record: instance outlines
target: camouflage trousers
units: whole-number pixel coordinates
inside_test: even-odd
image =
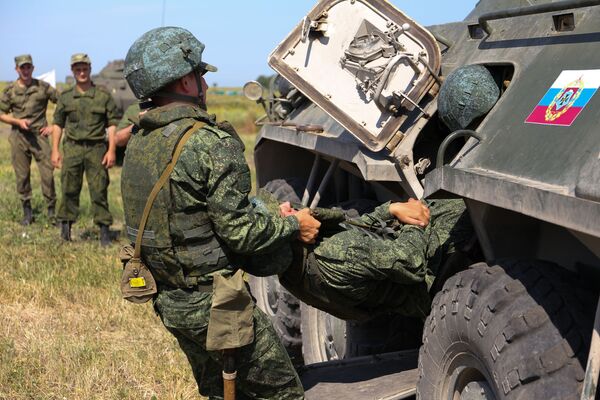
[[[108,192],[109,178],[108,171],[102,166],[102,160],[107,150],[105,141],[90,142],[86,141],[81,143],[66,139],[63,143],[63,163],[61,171],[62,197],[57,216],[60,221],[76,221],[79,213],[80,192],[82,188],[84,171],[87,179],[92,206],[93,219],[96,224],[110,225],[113,221],[108,206]]]
[[[13,129],[9,137],[9,142],[11,146],[11,153],[12,163],[16,178],[17,193],[22,201],[29,200],[32,198],[32,189],[30,179],[32,157],[36,160],[41,180],[42,193],[46,201],[48,206],[54,206],[56,202],[56,197],[53,173],[53,167],[50,160],[51,148],[50,149],[49,139],[38,134],[30,133],[22,133],[17,130]]]
[[[220,352],[206,350],[207,331],[212,297],[212,293],[177,290],[160,290],[153,304],[165,327],[176,337],[181,348],[188,358],[201,395],[214,399],[223,399],[222,357]],[[237,374],[236,383],[237,399],[258,399],[295,400],[304,398],[304,392],[296,372],[268,317],[255,306],[254,311],[254,342],[237,350],[236,355]]]
[[[410,225],[404,225],[396,232],[393,240],[374,237],[360,230],[346,230],[323,239],[312,249],[304,250],[304,255],[296,254],[295,263],[280,278],[281,283],[293,294],[306,303],[342,319],[365,320],[381,314],[396,313],[406,316],[423,318],[429,313],[430,305],[429,289],[440,266],[473,236],[473,231],[462,200],[438,200],[430,203],[431,219],[429,226],[425,229]]]

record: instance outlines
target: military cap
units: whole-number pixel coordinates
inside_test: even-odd
[[[28,64],[33,64],[31,55],[27,54],[23,54],[15,57],[15,63],[17,67],[20,67],[25,64],[30,63]]]
[[[84,53],[76,53],[71,56],[70,66],[71,65],[72,66],[77,63],[84,63],[91,64],[91,61],[88,55]]]

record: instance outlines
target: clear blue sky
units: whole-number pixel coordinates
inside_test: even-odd
[[[150,29],[161,26],[164,6],[164,24],[168,26],[180,26],[189,30],[207,45],[202,59],[220,68],[217,73],[206,75],[210,84],[215,82],[222,86],[239,86],[261,74],[272,74],[266,61],[269,54],[315,4],[317,0],[221,0],[217,1],[197,0],[57,0],[52,2],[39,0],[0,1],[0,81],[15,80],[14,55],[32,53],[37,74],[56,69],[58,81],[63,81],[69,73],[69,55],[78,52],[87,52],[91,58],[94,72],[98,72],[110,60],[124,58],[129,47],[140,35]],[[391,0],[393,4],[421,24],[426,25],[462,20],[475,5],[476,0]]]

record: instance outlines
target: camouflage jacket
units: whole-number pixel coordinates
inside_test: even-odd
[[[294,239],[299,229],[296,217],[282,218],[256,213],[248,198],[251,187],[250,171],[243,154],[243,145],[237,136],[217,128],[214,119],[197,106],[175,103],[170,105],[151,109],[140,117],[140,131],[133,135],[128,145],[123,169],[122,190],[127,227],[137,228],[141,215],[143,193],[148,191],[155,182],[148,182],[150,177],[159,175],[158,167],[147,160],[164,158],[164,154],[148,154],[148,150],[162,152],[166,151],[148,141],[171,141],[170,137],[181,135],[181,131],[199,121],[207,122],[205,126],[188,139],[170,177],[169,199],[161,200],[159,195],[153,209],[164,204],[169,214],[168,233],[175,257],[169,257],[171,250],[159,243],[160,261],[144,249],[150,245],[144,245],[142,254],[151,264],[179,264],[185,275],[199,276],[193,260],[203,257],[191,257],[189,262],[177,255],[194,250],[187,244],[193,242],[193,247],[209,245],[212,236],[216,237],[227,259],[226,269],[242,268],[253,272],[247,257],[268,253]],[[164,225],[153,219],[151,211],[147,227],[159,241]],[[223,273],[223,269],[213,270],[202,267],[206,271],[199,280],[209,281],[213,273]],[[208,221],[209,234],[204,231],[206,226],[202,221]],[[200,238],[193,233],[201,231],[204,236]],[[166,275],[164,281],[172,282]],[[203,239],[202,243],[196,243],[197,239]],[[213,253],[213,248],[204,251]],[[134,209],[130,203],[136,203]]]
[[[46,112],[48,101],[57,103],[57,93],[55,89],[46,82],[34,79],[30,85],[26,87],[21,85],[16,81],[9,84],[4,90],[0,99],[0,113],[12,113],[14,118],[25,119],[31,120],[31,132],[39,133],[40,129],[47,125]],[[19,129],[15,127],[12,129]]]
[[[84,140],[104,140],[105,136],[105,129],[110,126],[116,126],[119,121],[119,117],[116,105],[110,93],[103,88],[97,86],[93,86],[85,92],[81,93],[73,86],[66,90],[60,95],[54,115],[54,119],[53,123],[64,129],[64,135],[68,138],[75,141]]]

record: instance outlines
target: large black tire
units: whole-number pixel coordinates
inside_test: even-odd
[[[402,350],[419,348],[423,323],[419,320],[395,315],[385,315],[363,322],[341,320],[325,312],[302,303],[301,313],[302,351],[305,364],[309,364]]]
[[[343,359],[348,357],[351,349],[347,348],[348,330],[347,322],[334,317],[322,311],[307,305],[303,303],[301,307],[301,318],[302,348],[303,358],[306,365],[327,361]]]
[[[273,276],[261,278],[250,275],[248,281],[252,293],[256,300],[257,306],[269,316],[279,337],[295,365],[302,365],[302,343],[300,327],[300,302],[280,284],[277,276]],[[272,193],[280,201],[300,202],[297,192],[303,190],[301,181],[293,178],[291,180],[279,179],[268,182],[263,188]]]
[[[431,312],[425,324],[419,360],[419,379],[416,399],[429,400],[537,399],[550,400],[579,399],[593,323],[596,296],[569,273],[550,263],[509,261],[491,267],[482,262],[450,278],[434,299]]]
[[[268,315],[271,320],[276,332],[287,351],[294,364],[299,365],[303,365],[302,354],[302,342],[300,330],[300,302],[282,286],[276,276],[264,277],[257,277],[250,275],[248,281],[252,295],[255,297],[257,306]]]

